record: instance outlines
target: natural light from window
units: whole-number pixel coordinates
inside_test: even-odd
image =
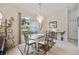
[[[0,24],[1,26],[2,15],[1,11],[0,14]]]

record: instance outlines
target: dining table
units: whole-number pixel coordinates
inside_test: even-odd
[[[37,48],[38,47],[38,43],[40,40],[44,40],[45,36],[45,33],[34,33],[36,34],[31,34],[29,37],[30,39],[35,41],[36,43]]]
[[[38,44],[40,40],[44,40],[45,37],[45,33],[34,33],[29,35],[29,40],[34,40],[36,43],[36,48],[34,50],[35,53],[38,54],[39,54],[38,49]]]
[[[37,34],[32,34],[30,35],[30,39],[35,40],[35,39],[39,39],[45,36],[45,34],[43,33],[35,33]]]
[[[55,30],[57,31],[52,31],[57,34],[57,40],[61,41],[62,39],[62,33],[66,30]]]

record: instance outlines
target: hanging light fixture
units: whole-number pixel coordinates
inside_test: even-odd
[[[38,2],[38,7],[39,9],[38,10],[37,19],[40,24],[42,23],[43,19],[43,17],[41,13],[41,5],[43,4],[39,3]]]

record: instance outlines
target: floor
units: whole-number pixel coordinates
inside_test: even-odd
[[[76,46],[78,46],[78,40],[74,39],[70,39],[70,37],[68,41]]]
[[[54,45],[56,46],[54,46],[50,49],[51,50],[47,52],[47,55],[79,55],[79,49],[74,45],[70,43],[66,42],[56,41],[58,42]],[[21,55],[21,54],[19,50],[17,45],[15,48],[13,48],[6,52],[6,55]]]

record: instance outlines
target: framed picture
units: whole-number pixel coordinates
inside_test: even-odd
[[[49,23],[49,28],[57,28],[57,21],[52,21],[50,22]]]

